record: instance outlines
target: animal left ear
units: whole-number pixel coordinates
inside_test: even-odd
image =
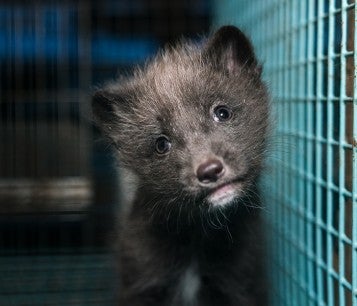
[[[212,62],[220,68],[222,68],[230,74],[235,74],[243,68],[246,68],[259,76],[260,76],[263,69],[256,58],[253,47],[249,39],[245,35],[244,33],[234,26],[224,26],[219,28],[208,41],[205,47],[204,54]]]

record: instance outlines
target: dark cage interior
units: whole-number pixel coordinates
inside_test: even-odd
[[[129,71],[133,65],[142,63],[164,45],[184,36],[199,40],[201,35],[207,33],[210,22],[210,6],[208,0],[184,1],[148,0],[116,0],[84,1],[3,1],[0,5],[0,234],[0,305],[115,305],[117,286],[109,235],[113,229],[118,203],[118,180],[110,146],[100,139],[99,133],[92,125],[90,115],[90,96],[94,87],[107,79]]]

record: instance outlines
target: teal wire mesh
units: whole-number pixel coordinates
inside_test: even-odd
[[[93,252],[83,252],[83,254],[76,253],[58,254],[10,254],[7,256],[2,255],[0,262],[1,275],[0,280],[0,304],[6,306],[28,306],[36,305],[47,306],[70,305],[85,305],[106,306],[115,305],[117,300],[116,277],[113,267],[115,266],[113,256],[107,253]]]
[[[263,185],[265,190],[264,197],[270,259],[269,273],[272,285],[271,294],[272,305],[296,306],[323,305],[357,306],[357,160],[356,138],[357,132],[356,81],[355,77],[356,53],[355,26],[356,8],[353,0],[314,0],[261,0],[253,1],[215,0],[215,25],[234,24],[240,27],[250,35],[265,68],[264,76],[271,90],[274,131]]]

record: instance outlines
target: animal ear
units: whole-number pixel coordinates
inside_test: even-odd
[[[220,68],[222,68],[230,74],[236,73],[245,67],[257,74],[260,75],[262,69],[256,58],[253,47],[249,39],[244,34],[244,33],[234,26],[224,26],[219,28],[208,41],[205,48],[205,55],[215,64]]]
[[[100,89],[94,93],[92,100],[92,111],[94,122],[106,135],[110,137],[114,131],[118,126],[120,118],[120,105],[123,99],[118,93],[114,93],[103,89]]]

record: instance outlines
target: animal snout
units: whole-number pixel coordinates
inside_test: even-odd
[[[197,168],[196,175],[199,181],[204,184],[208,184],[214,182],[215,182],[221,177],[222,177],[225,171],[224,167],[221,161],[220,161],[216,159],[210,159],[203,163]]]

